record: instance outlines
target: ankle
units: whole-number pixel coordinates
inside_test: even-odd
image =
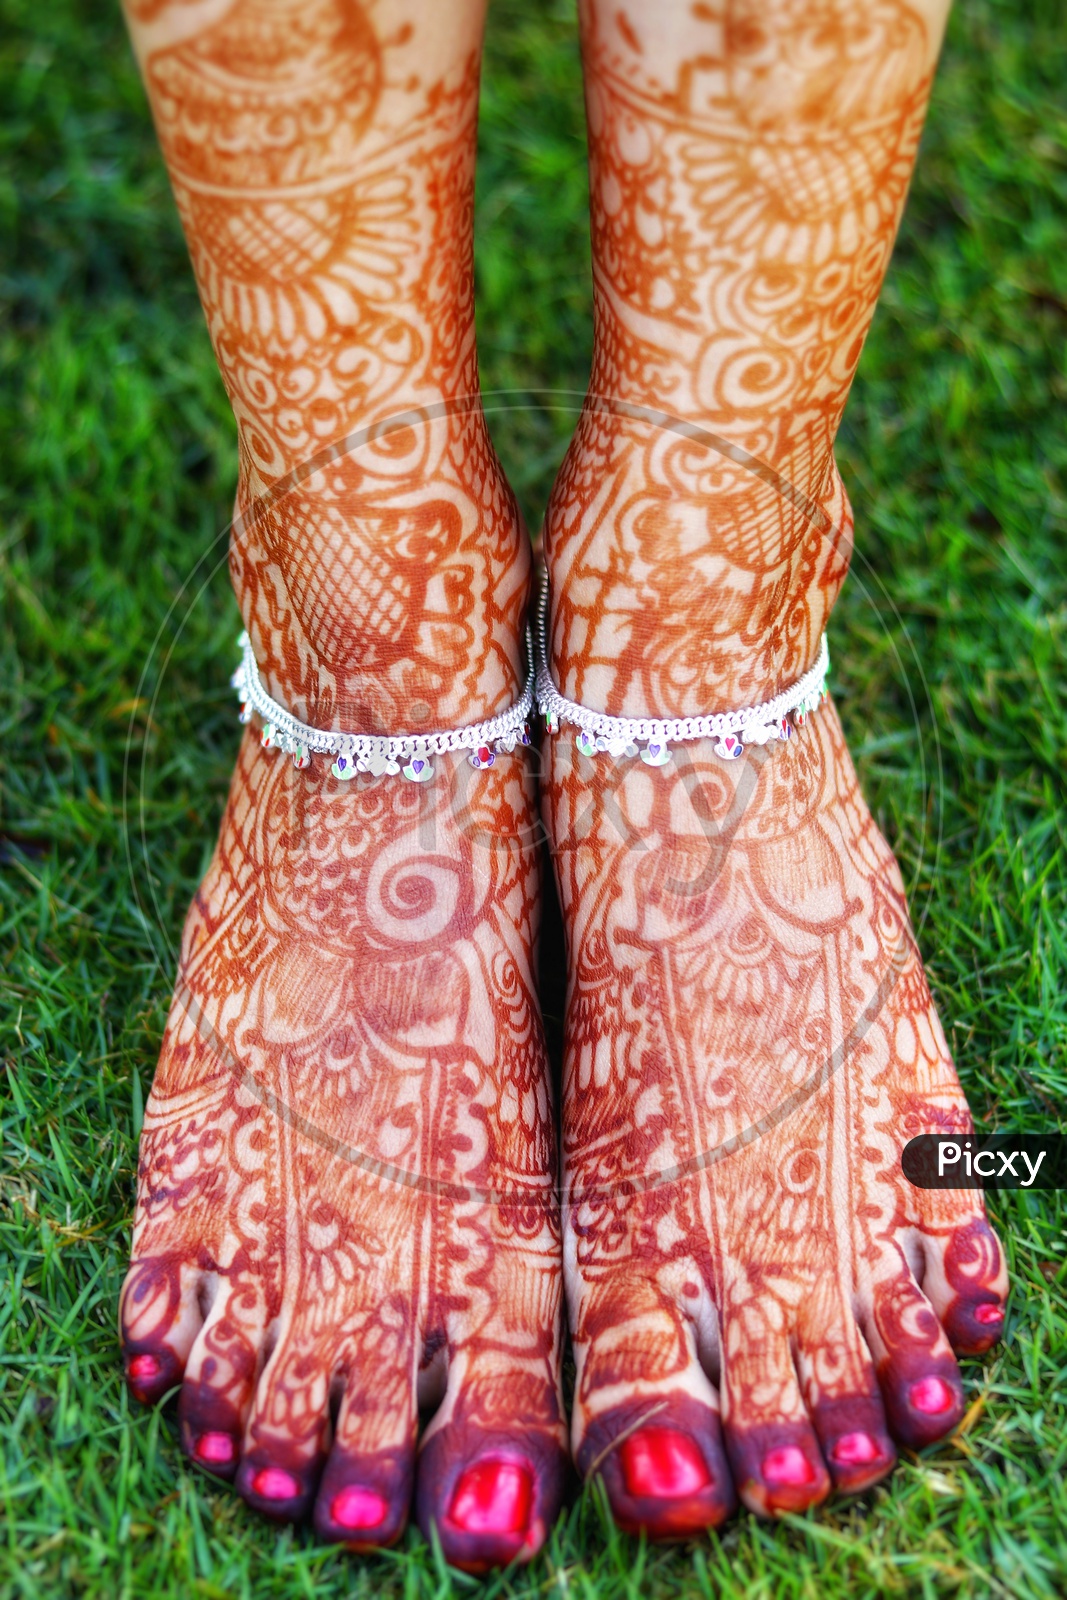
[[[735,709],[766,700],[800,678],[816,660],[822,633],[844,579],[851,550],[852,513],[833,458],[794,473],[743,452],[717,448],[710,436],[655,427],[650,421],[586,409],[553,490],[545,522],[545,548],[551,595],[549,659],[553,677],[564,696],[617,716],[685,717]]]
[[[332,461],[281,496],[271,493],[253,500],[245,487],[231,543],[231,568],[240,605],[264,683],[272,695],[312,726],[356,732],[418,732],[488,718],[517,698],[526,674],[524,627],[531,580],[530,542],[479,412],[428,417],[424,423],[392,429]]]

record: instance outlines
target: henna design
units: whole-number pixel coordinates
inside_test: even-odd
[[[762,1513],[807,1507],[835,1488],[858,1490],[890,1470],[897,1441],[915,1447],[942,1436],[962,1414],[962,1389],[952,1351],[980,1352],[995,1341],[1006,1283],[1000,1251],[974,1192],[916,1191],[902,1176],[899,1153],[912,1134],[970,1125],[910,927],[900,874],[864,803],[831,705],[786,743],[726,764],[699,742],[675,750],[670,767],[588,760],[566,733],[551,740],[544,806],[569,943],[564,1093],[564,1255],[577,1370],[573,1436],[581,1470],[602,1472],[619,1522],[663,1535],[694,1531],[728,1516],[735,1494]],[[939,6],[875,0],[863,7],[714,0],[656,15],[631,0],[619,10],[586,0],[581,12],[590,137],[597,333],[590,395],[546,517],[554,676],[564,694],[616,716],[690,716],[764,700],[809,667],[848,562],[852,520],[832,456],[833,439],[903,206],[942,20]]]
[[[319,1535],[363,1548],[400,1535],[413,1498],[450,1558],[473,1569],[534,1554],[559,1508],[564,1463],[559,1364],[560,1269],[549,1088],[532,969],[539,906],[532,783],[519,751],[474,774],[462,757],[438,756],[433,786],[332,778],[325,762],[303,772],[245,733],[214,858],[187,918],[176,990],[143,1129],[132,1262],[121,1316],[133,1392],[153,1400],[184,1376],[178,1408],[185,1451],[265,1514],[290,1520],[312,1511]],[[516,698],[531,557],[519,516],[488,439],[478,397],[471,292],[471,226],[480,6],[463,0],[443,33],[432,13],[402,0],[208,0],[200,6],[133,0],[130,19],[219,365],[237,420],[241,470],[231,563],[240,605],[269,691],[316,726],[416,730],[487,717]],[[418,1406],[439,1402],[416,1465]]]
[[[638,6],[614,14],[591,2],[583,8],[583,54],[589,119],[596,338],[590,396],[545,523],[548,552],[561,577],[552,655],[562,693],[618,714],[675,716],[758,702],[801,675],[814,659],[825,621],[848,568],[852,515],[832,457],[832,443],[892,246],[929,92],[937,30],[919,12],[893,0],[853,8],[724,0],[691,7],[684,50]],[[719,440],[717,449],[609,409],[619,401],[699,424]]]
[[[270,691],[308,722],[377,731],[491,714],[508,703],[521,681],[519,627],[527,597],[529,558],[515,503],[495,461],[478,400],[471,278],[471,228],[478,38],[438,81],[427,81],[418,26],[398,19],[383,32],[355,0],[234,0],[191,36],[147,53],[146,81],[219,365],[238,422],[240,476],[232,568],[241,607]],[[361,441],[302,479],[307,464],[352,435]]]

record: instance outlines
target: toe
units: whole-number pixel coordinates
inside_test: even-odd
[[[131,1393],[142,1403],[153,1404],[180,1382],[194,1341],[203,1323],[198,1296],[202,1274],[193,1264],[162,1258],[149,1258],[133,1262],[122,1289],[119,1321],[126,1377]]]
[[[796,1338],[796,1365],[803,1398],[836,1492],[847,1493],[861,1492],[889,1472],[897,1459],[871,1357],[848,1304],[837,1289],[812,1295],[801,1316]]]
[[[724,1447],[717,1404],[681,1392],[628,1402],[603,1413],[587,1425],[576,1460],[583,1477],[602,1476],[615,1520],[626,1532],[644,1532],[657,1539],[686,1538],[723,1523],[736,1507],[736,1497]]]
[[[924,1233],[922,1240],[925,1265],[923,1288],[953,1349],[959,1354],[974,1355],[987,1351],[1001,1337],[1008,1284],[1007,1272],[1000,1244],[984,1216],[979,1213],[946,1234]]]
[[[428,1539],[435,1528],[447,1561],[473,1573],[534,1557],[560,1511],[567,1470],[564,1421],[554,1362],[511,1365],[487,1344],[462,1349],[452,1360],[444,1399],[423,1440],[417,1468],[416,1509],[419,1526]]]
[[[237,1490],[252,1508],[277,1521],[298,1521],[310,1510],[322,1467],[329,1422],[328,1415],[331,1362],[317,1345],[291,1326],[283,1331],[259,1379],[245,1432],[236,1480]]]
[[[917,1450],[950,1433],[961,1418],[965,1404],[959,1370],[944,1332],[932,1306],[907,1271],[877,1286],[873,1298],[873,1311],[863,1330],[874,1359],[890,1431],[897,1442]]]
[[[232,1478],[237,1471],[243,1434],[252,1399],[258,1363],[267,1321],[266,1305],[257,1283],[223,1280],[217,1289],[214,1302],[190,1352],[179,1401],[179,1423],[182,1446],[192,1463],[219,1477]]]
[[[764,1299],[742,1313],[730,1312],[724,1318],[722,1392],[726,1448],[740,1499],[752,1510],[762,1515],[799,1511],[822,1501],[830,1491],[831,1479],[802,1397],[786,1330],[777,1317],[771,1322],[772,1303]]]
[[[561,1507],[567,1457],[559,1433],[536,1429],[492,1430],[473,1420],[455,1419],[427,1440],[419,1458],[416,1504],[419,1525],[427,1538],[435,1527],[448,1563],[476,1574],[518,1560],[530,1560],[541,1546]]]
[[[573,1431],[575,1458],[584,1477],[601,1476],[615,1519],[622,1528],[664,1539],[688,1537],[723,1522],[736,1507],[736,1497],[723,1443],[718,1394],[699,1362],[695,1318],[681,1310],[680,1295],[668,1290],[657,1277],[632,1267],[618,1268],[582,1282],[575,1341],[578,1366]]]
[[[318,1536],[328,1542],[341,1542],[356,1550],[389,1545],[399,1538],[407,1523],[413,1489],[417,1423],[415,1371],[415,1319],[412,1306],[392,1298],[369,1316],[358,1341],[345,1353],[347,1378],[333,1441],[315,1500],[314,1523]]]

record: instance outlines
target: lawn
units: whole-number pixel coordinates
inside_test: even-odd
[[[121,1382],[114,1322],[132,1205],[137,1135],[159,1041],[182,914],[207,859],[238,737],[227,684],[237,617],[219,561],[234,483],[234,437],[140,87],[112,0],[4,0],[0,64],[2,563],[0,909],[3,1165],[0,1217],[0,1597],[140,1597],[451,1596],[670,1597],[1057,1596],[1067,1591],[1067,1194],[999,1194],[991,1207],[1009,1251],[1014,1288],[1003,1348],[964,1368],[971,1404],[960,1430],[866,1496],[768,1527],[746,1515],[709,1541],[668,1549],[614,1534],[593,1491],[576,1502],[533,1567],[480,1584],[451,1573],[413,1531],[395,1552],[362,1561],[257,1521],[234,1496],[183,1465],[172,1414],[135,1411]],[[903,232],[848,411],[839,454],[857,514],[859,556],[832,626],[836,691],[869,798],[903,865],[930,977],[976,1117],[989,1128],[1040,1131],[1062,1124],[1067,1096],[1067,574],[1064,402],[1067,397],[1067,29],[1058,3],[971,0],[954,17]],[[570,3],[497,0],[491,18],[483,93],[478,272],[483,375],[497,448],[536,527],[584,385],[591,341],[583,134],[575,26]]]

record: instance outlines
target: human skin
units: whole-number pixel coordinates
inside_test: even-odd
[[[754,747],[727,763],[705,741],[678,746],[668,766],[579,754],[567,730],[549,740],[542,800],[566,926],[569,974],[563,1102],[564,1266],[577,1375],[571,1440],[582,1473],[602,1475],[618,1522],[668,1538],[720,1523],[739,1500],[760,1514],[802,1510],[832,1490],[858,1491],[890,1471],[898,1446],[921,1447],[952,1430],[964,1410],[956,1353],[980,1354],[1000,1336],[1007,1283],[1000,1250],[975,1191],[919,1191],[902,1178],[900,1150],[918,1132],[958,1133],[972,1126],[910,928],[899,869],[865,806],[832,704],[825,705],[785,744]],[[552,676],[566,696],[616,716],[688,716],[753,705],[796,681],[809,666],[849,565],[853,522],[832,446],[903,207],[945,18],[940,3],[750,0],[608,5],[582,0],[580,11],[589,132],[596,333],[590,395],[546,514]]]
[[[280,1520],[312,1516],[320,1536],[362,1549],[394,1541],[414,1504],[424,1532],[436,1525],[447,1559],[474,1570],[536,1552],[559,1507],[566,1453],[559,1371],[561,1286],[550,1095],[533,971],[539,900],[533,776],[521,750],[476,773],[461,754],[435,757],[431,783],[362,776],[342,784],[320,758],[305,772],[245,732],[213,861],[186,920],[175,993],[142,1134],[132,1260],[120,1311],[127,1372],[134,1395],[150,1403],[177,1385],[181,1446],[199,1467],[234,1481],[249,1505]],[[523,675],[522,627],[530,588],[530,544],[489,442],[478,398],[472,307],[471,222],[481,4],[424,8],[408,0],[129,0],[128,16],[239,439],[239,490],[230,561],[238,601],[270,693],[315,727],[414,733],[488,718],[517,698]],[[419,1405],[434,1412],[417,1444]]]

